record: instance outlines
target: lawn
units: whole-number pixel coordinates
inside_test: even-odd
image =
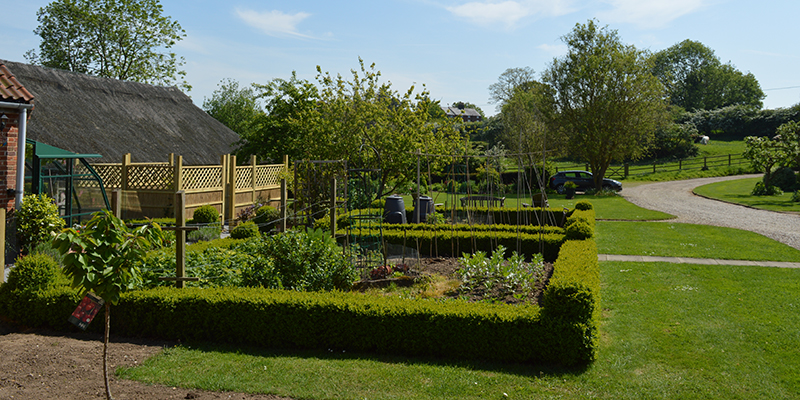
[[[596,234],[599,254],[608,254],[708,258],[739,260],[781,261],[796,262],[800,259],[800,251],[789,246],[752,232],[730,228],[701,225],[663,222],[632,222],[598,221],[596,225]]]
[[[639,221],[672,219],[674,216],[661,212],[644,209],[629,202],[620,196],[594,196],[579,193],[572,199],[568,200],[565,195],[552,194],[548,195],[548,200],[551,207],[558,208],[574,208],[575,203],[583,200],[592,203],[596,211],[596,218],[603,220],[632,220]],[[448,207],[454,200],[458,204],[458,199],[467,195],[461,194],[455,195],[437,192],[431,195],[435,203],[441,203]],[[530,198],[519,200],[516,195],[506,195],[505,208],[517,209],[519,203],[531,203]],[[413,204],[411,196],[403,196],[405,205]]]
[[[167,350],[138,367],[117,371],[124,378],[189,388],[269,393],[307,399],[505,399],[676,399],[751,399],[755,398],[792,399],[800,397],[800,321],[796,316],[800,303],[800,270],[756,267],[708,266],[682,264],[605,262],[601,264],[603,280],[602,296],[604,317],[598,359],[584,370],[566,370],[540,365],[519,365],[418,358],[404,358],[344,353],[340,351],[306,352],[223,347],[211,345],[186,345]]]
[[[788,212],[800,212],[800,202],[791,202],[793,193],[789,192],[776,196],[754,196],[750,194],[756,183],[762,179],[761,177],[743,179],[719,182],[701,186],[694,189],[696,194],[711,198],[733,203],[741,204],[751,207],[773,211]]]
[[[187,344],[166,350],[137,367],[116,371],[121,378],[188,388],[265,393],[308,399],[483,399],[487,398],[546,399],[750,399],[755,398],[792,399],[800,397],[800,319],[796,318],[800,303],[800,269],[682,264],[601,262],[603,316],[597,360],[584,368],[570,369],[534,364],[525,365],[424,358],[413,358],[347,353],[334,349],[322,352],[230,347],[210,344]],[[734,229],[662,222],[597,221],[598,250],[604,253],[796,261],[800,255],[799,251],[756,234]],[[598,214],[614,220],[639,215],[634,206],[620,197],[590,198]],[[583,197],[568,201],[555,195],[550,205],[567,207]],[[409,336],[414,332],[397,332]]]

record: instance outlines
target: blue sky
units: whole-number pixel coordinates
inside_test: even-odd
[[[231,78],[245,85],[268,82],[274,78],[288,78],[294,70],[300,78],[314,80],[317,65],[334,74],[349,75],[349,70],[358,68],[358,57],[375,64],[396,91],[404,92],[413,84],[419,89],[423,84],[444,106],[462,100],[478,105],[489,116],[496,112],[487,88],[508,68],[529,66],[539,73],[566,50],[560,38],[591,17],[617,31],[625,43],[656,52],[686,39],[699,41],[713,49],[723,62],[730,62],[740,71],[753,73],[766,93],[765,108],[787,107],[800,102],[800,24],[796,23],[800,10],[799,1],[689,0],[355,0],[340,1],[294,0],[255,1],[251,0],[161,0],[165,14],[179,22],[187,34],[173,49],[186,60],[187,81],[194,89],[188,93],[198,105],[211,95],[222,79]],[[0,35],[0,59],[22,62],[25,51],[38,47],[36,11],[47,4],[48,0],[0,0],[6,16]]]

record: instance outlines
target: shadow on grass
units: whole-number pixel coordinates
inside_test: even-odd
[[[522,363],[460,359],[437,357],[404,356],[336,350],[279,349],[240,345],[202,342],[183,344],[189,348],[207,353],[230,353],[253,357],[276,358],[297,358],[330,361],[354,361],[363,360],[400,366],[405,365],[421,365],[433,367],[459,368],[474,371],[492,372],[531,378],[536,377],[556,377],[577,376],[582,374],[588,370],[591,364],[568,367],[543,363]]]

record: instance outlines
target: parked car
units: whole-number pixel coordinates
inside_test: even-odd
[[[563,194],[565,190],[564,185],[567,181],[571,181],[575,183],[578,191],[585,191],[595,187],[592,173],[585,171],[561,171],[557,173],[550,178],[549,186],[560,194]],[[615,180],[604,178],[602,188],[617,191],[622,191],[622,186],[621,182]]]

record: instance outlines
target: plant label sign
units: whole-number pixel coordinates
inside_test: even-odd
[[[71,323],[77,326],[83,330],[85,330],[97,314],[104,303],[102,299],[89,292],[82,300],[78,307],[75,310],[68,319]]]

